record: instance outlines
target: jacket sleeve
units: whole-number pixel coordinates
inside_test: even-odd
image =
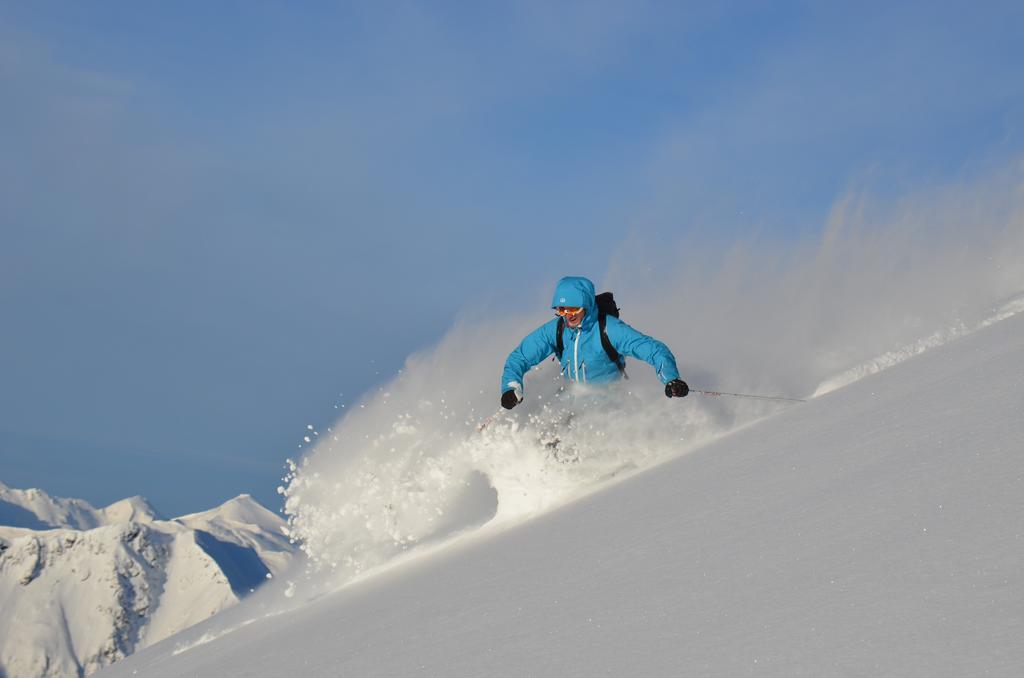
[[[501,381],[501,393],[517,387],[522,393],[525,373],[554,353],[556,345],[557,318],[541,326],[525,337],[522,341],[510,354],[505,363]]]
[[[654,368],[660,380],[664,384],[674,379],[678,379],[679,375],[674,355],[665,344],[649,336],[643,334],[617,318],[609,317],[606,322],[606,332],[610,341],[615,349],[622,355],[632,357],[646,362]]]

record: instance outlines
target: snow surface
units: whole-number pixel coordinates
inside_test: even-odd
[[[0,526],[0,673],[4,678],[76,676],[88,674],[230,607],[262,582],[286,569],[296,550],[282,534],[284,521],[244,494],[209,512],[187,516],[171,521],[162,520],[145,500],[136,496],[97,510],[83,500],[51,497],[40,489],[18,490],[0,484],[1,519],[11,524]]]
[[[489,420],[478,441],[480,455],[445,455],[417,421],[417,410],[368,444],[394,467],[373,469],[358,455],[344,462],[354,479],[328,474],[323,462],[297,468],[284,491],[292,503],[292,529],[305,536],[316,574],[348,585],[325,595],[300,580],[295,598],[269,586],[245,603],[108,669],[103,676],[408,676],[571,676],[622,675],[909,676],[1024,675],[1024,320],[1019,313],[938,346],[802,404],[774,410],[716,412],[696,397],[671,402],[679,414],[664,420],[688,454],[666,459],[667,437],[640,406],[626,418],[634,454],[604,440],[594,421],[573,419],[580,459],[544,461],[545,409]],[[462,507],[439,528],[427,518],[454,505]],[[632,475],[620,463],[630,459],[658,466]],[[611,478],[615,484],[579,498],[579,481],[594,487]],[[433,402],[423,408],[434,414],[445,411]],[[686,434],[712,431],[699,441]],[[408,458],[394,451],[411,444]]]

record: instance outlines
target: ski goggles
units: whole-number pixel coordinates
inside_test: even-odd
[[[585,309],[582,307],[556,307],[555,311],[556,315],[570,319],[574,319],[582,315]]]

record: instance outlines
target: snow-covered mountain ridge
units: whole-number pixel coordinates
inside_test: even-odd
[[[6,678],[76,676],[91,673],[231,606],[268,579],[286,570],[296,552],[282,532],[283,520],[244,494],[206,512],[165,521],[142,497],[132,497],[98,510],[83,500],[52,497],[38,489],[21,490],[0,484],[0,533],[0,665],[0,675]]]
[[[22,490],[11,488],[0,482],[0,526],[19,527],[37,530],[53,528],[63,528],[85,530],[105,525],[132,521],[148,523],[161,518],[157,512],[144,498],[137,496],[121,500],[98,510],[82,499],[53,497],[36,488]]]

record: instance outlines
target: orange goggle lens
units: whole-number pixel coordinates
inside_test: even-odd
[[[574,318],[582,314],[585,308],[581,307],[558,307],[555,309],[556,315],[570,318]]]

